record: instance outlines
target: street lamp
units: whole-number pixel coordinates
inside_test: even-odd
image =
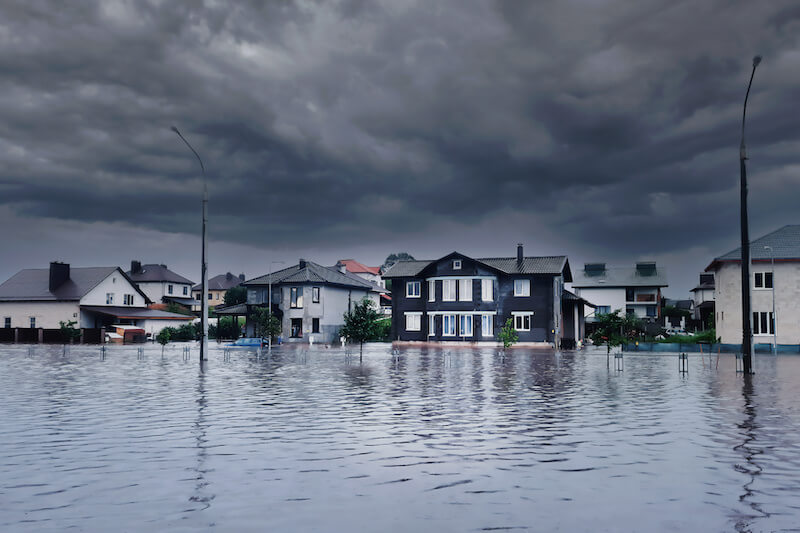
[[[272,266],[274,264],[284,264],[284,261],[271,261],[269,266],[268,291],[268,324],[272,325],[271,324],[272,312],[272,277],[273,273]],[[271,333],[268,332],[268,350],[271,351]]]
[[[773,340],[773,353],[777,355],[777,318],[776,313],[775,288],[774,249],[768,245],[763,248],[769,250],[771,259],[772,295],[772,318]]]
[[[207,234],[206,230],[207,220],[208,195],[205,172],[203,163],[198,153],[182,135],[176,126],[172,126],[171,130],[175,132],[193,153],[197,158],[201,167],[203,182],[202,213],[202,244],[201,267],[202,286],[201,313],[202,335],[200,341],[200,361],[201,367],[204,360],[208,360],[208,292],[207,249]]]
[[[747,206],[746,156],[745,133],[746,106],[755,71],[761,60],[761,56],[754,56],[753,61],[753,66],[744,102],[740,150],[740,197],[741,217],[740,221],[741,229],[741,271],[742,303],[743,337],[742,347],[743,363],[743,370],[745,374],[752,374],[752,336],[750,320],[751,303],[750,298],[750,257]]]

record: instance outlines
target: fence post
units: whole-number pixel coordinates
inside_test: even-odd
[[[101,327],[100,330],[100,344],[105,344],[105,327]]]
[[[84,344],[84,340],[85,328],[80,328],[80,331],[79,344]]]
[[[14,328],[14,342],[15,344],[19,343],[19,328]]]
[[[37,328],[38,334],[38,343],[43,343],[43,333],[44,329],[42,328]]]

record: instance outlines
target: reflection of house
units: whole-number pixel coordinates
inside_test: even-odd
[[[586,263],[583,269],[575,272],[574,279],[571,285],[577,295],[589,300],[597,306],[594,310],[587,307],[585,314],[587,322],[594,322],[595,316],[619,310],[634,315],[645,320],[654,321],[661,317],[661,289],[668,286],[664,270],[657,267],[655,262],[639,262],[633,267],[607,267],[605,263]]]
[[[296,265],[243,282],[247,290],[248,321],[246,326],[248,337],[255,334],[255,325],[252,319],[253,306],[266,307],[271,285],[273,314],[281,319],[284,340],[291,342],[304,342],[312,338],[317,342],[333,342],[343,324],[343,315],[351,309],[353,304],[368,296],[377,306],[379,293],[383,291],[380,287],[346,271],[344,267],[325,267],[302,259]]]
[[[693,318],[700,321],[704,327],[708,325],[709,316],[714,316],[715,302],[714,296],[715,286],[715,279],[713,273],[701,273],[699,277],[699,284],[690,291],[693,293]]]
[[[127,274],[149,298],[153,302],[166,304],[173,302],[188,308],[197,303],[193,300],[191,293],[192,281],[170,270],[163,264],[147,264],[143,265],[138,261],[131,261],[131,269]]]
[[[567,257],[524,257],[521,244],[515,257],[474,259],[455,252],[434,261],[398,261],[383,274],[384,278],[392,280],[392,339],[412,341],[497,341],[497,335],[507,319],[511,319],[521,342],[561,342],[565,347],[581,340],[583,313],[575,311],[575,306],[582,307],[583,299],[563,291],[563,281],[572,281]],[[562,328],[564,322],[571,323]]]
[[[149,333],[156,333],[166,326],[177,326],[190,321],[192,317],[148,309],[149,299],[119,267],[93,267],[71,268],[69,264],[52,262],[49,269],[27,269],[20,271],[0,286],[0,314],[5,328],[60,328],[60,322],[76,321],[76,328],[92,328],[109,327],[113,324],[137,325]]]
[[[235,276],[229,272],[225,274],[218,275],[208,280],[208,306],[212,308],[223,305],[225,293],[230,289],[241,285],[245,280],[245,274]],[[200,301],[202,297],[202,284],[197,284],[192,289],[192,293],[196,303],[193,307],[193,310],[200,311]]]
[[[800,344],[800,308],[798,304],[800,297],[800,225],[788,225],[750,242],[751,262],[751,318],[754,343],[773,343],[773,295],[775,308],[778,344]],[[723,343],[733,343],[738,344],[742,342],[741,249],[737,249],[714,259],[705,271],[715,274],[715,328]]]

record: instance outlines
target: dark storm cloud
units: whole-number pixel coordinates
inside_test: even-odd
[[[604,258],[673,251],[735,235],[738,132],[742,101],[753,53],[765,54],[752,96],[748,127],[753,176],[770,176],[753,196],[753,224],[762,229],[797,221],[785,191],[799,189],[794,165],[800,132],[793,107],[800,94],[800,13],[792,2],[664,2],[238,2],[116,2],[80,3],[5,2],[0,13],[0,202],[22,217],[122,223],[165,232],[195,233],[200,183],[195,161],[168,127],[175,123],[201,153],[208,171],[214,239],[273,246],[301,240],[308,245],[378,242],[393,235],[424,230],[453,219],[474,225],[517,211]]]

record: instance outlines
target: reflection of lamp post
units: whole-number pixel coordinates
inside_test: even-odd
[[[273,264],[284,264],[284,261],[271,261],[269,267],[268,290],[268,324],[271,328],[272,308],[272,276],[273,272],[272,267]],[[271,332],[268,332],[268,348],[271,352]]]
[[[777,318],[776,313],[775,290],[775,283],[774,254],[773,247],[766,245],[763,249],[769,249],[771,258],[772,296],[772,318],[773,340],[773,353],[777,354]]]
[[[751,319],[750,314],[751,310],[750,291],[750,247],[748,230],[747,197],[746,165],[745,126],[746,106],[755,71],[761,60],[761,56],[755,56],[753,60],[753,67],[744,102],[742,124],[742,131],[740,149],[740,197],[741,217],[740,222],[741,228],[741,272],[743,336],[742,348],[743,362],[743,370],[746,375],[752,373],[752,344]]]
[[[201,167],[203,179],[202,222],[202,248],[201,265],[202,287],[201,312],[202,335],[200,341],[200,359],[201,365],[204,360],[208,360],[208,283],[207,260],[207,234],[206,230],[207,220],[207,212],[208,196],[204,166],[199,155],[189,143],[181,134],[175,126],[170,127],[181,139],[194,154],[197,158]]]

